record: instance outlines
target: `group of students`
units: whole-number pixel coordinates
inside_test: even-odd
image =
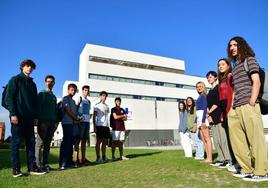
[[[192,141],[196,151],[194,159],[202,160],[201,162],[206,163],[223,168],[228,168],[229,171],[233,172],[233,176],[241,178],[246,181],[252,181],[256,182],[263,181],[268,181],[268,169],[267,150],[261,113],[259,103],[259,96],[261,83],[259,73],[259,66],[256,61],[254,52],[244,38],[238,36],[233,38],[228,42],[227,49],[228,58],[223,58],[218,61],[218,74],[214,71],[209,71],[206,76],[211,88],[207,94],[206,85],[201,81],[196,84],[196,89],[199,95],[195,103],[192,97],[188,97],[185,104],[183,101],[179,103],[179,115],[180,119],[179,126],[179,131],[181,138],[181,142],[185,153],[185,157],[192,157]],[[214,145],[218,154],[217,159],[212,162],[212,142],[210,136],[210,129],[212,129],[213,139]],[[249,71],[245,70],[244,63],[246,61]],[[204,159],[204,147],[206,154],[206,159]]]
[[[254,52],[243,38],[238,36],[231,39],[228,43],[227,50],[228,57],[218,60],[218,74],[214,71],[209,71],[206,76],[209,84],[213,87],[207,92],[204,82],[197,82],[196,87],[199,96],[196,102],[190,96],[186,100],[186,105],[183,101],[179,103],[179,114],[180,118],[179,129],[182,144],[186,157],[192,157],[191,136],[196,152],[194,158],[206,163],[233,171],[233,176],[242,178],[247,181],[267,181],[268,166],[267,151],[258,97],[260,89],[259,67],[256,61]],[[82,87],[82,96],[76,101],[72,100],[77,91],[76,84],[68,84],[68,95],[62,98],[60,112],[56,98],[52,91],[56,79],[51,74],[45,77],[46,89],[38,93],[36,85],[30,75],[36,66],[32,60],[26,59],[20,65],[21,73],[11,78],[8,84],[5,99],[5,105],[10,114],[12,141],[11,146],[11,157],[14,177],[22,176],[19,155],[19,146],[23,137],[26,145],[28,174],[41,175],[51,170],[48,164],[49,153],[51,140],[58,125],[59,112],[62,116],[63,139],[60,148],[59,166],[61,170],[79,165],[83,165],[91,163],[86,158],[86,144],[89,138],[89,128],[91,103],[88,99],[90,89],[88,85]],[[115,160],[115,147],[119,146],[120,160],[128,160],[123,155],[123,144],[125,137],[125,128],[124,121],[128,120],[125,111],[121,107],[121,98],[115,98],[115,107],[111,109],[111,116],[109,117],[110,111],[108,106],[105,102],[108,95],[104,90],[99,94],[99,102],[94,106],[93,119],[94,131],[96,135],[96,163],[101,163],[109,161],[106,155],[106,148],[110,134],[109,121],[112,128],[112,159]],[[210,128],[212,129],[214,145],[218,153],[216,161],[212,162],[212,142],[210,136]],[[248,71],[243,67],[246,60],[248,65]],[[80,143],[82,158],[79,158],[79,147]],[[206,160],[204,156],[204,147],[206,152]],[[75,160],[73,160],[73,150],[75,154]],[[33,127],[37,128],[36,135]],[[43,146],[43,156],[41,151]]]
[[[59,168],[62,170],[92,163],[86,159],[86,145],[89,141],[89,133],[91,114],[90,116],[91,103],[88,98],[90,90],[88,85],[82,86],[82,94],[76,102],[73,98],[77,91],[77,86],[74,84],[69,84],[67,90],[67,95],[57,104],[57,99],[52,90],[55,83],[55,78],[51,75],[45,76],[45,81],[46,89],[37,93],[36,85],[30,75],[36,67],[35,63],[31,59],[27,59],[21,62],[20,67],[21,72],[10,79],[7,85],[4,97],[4,107],[10,112],[11,131],[12,139],[11,146],[12,176],[17,177],[22,176],[19,152],[19,148],[23,138],[25,140],[28,172],[31,175],[42,175],[53,170],[49,165],[49,155],[51,142],[55,131],[57,129],[59,121],[61,121],[63,132],[63,139],[60,146],[59,163]],[[116,160],[115,155],[115,148],[119,147],[120,156],[119,160],[128,160],[128,158],[123,156],[123,143],[125,139],[125,125],[124,123],[127,119],[127,115],[124,109],[120,107],[121,103],[121,98],[115,98],[115,107],[111,109],[111,116],[107,117],[110,113],[108,105],[105,103],[108,93],[102,90],[99,96],[99,102],[94,106],[93,119],[94,131],[96,134],[96,144],[95,149],[97,158],[95,163],[101,163],[109,161],[106,155],[106,147],[111,136],[109,125],[112,127],[112,160]],[[100,157],[100,149],[102,152],[102,157]],[[81,144],[81,153],[79,150]]]

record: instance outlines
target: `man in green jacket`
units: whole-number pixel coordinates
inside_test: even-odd
[[[11,78],[8,84],[7,91],[5,98],[5,101],[10,114],[11,128],[12,139],[11,148],[11,156],[13,171],[13,177],[18,177],[22,175],[20,169],[19,146],[21,142],[21,139],[23,136],[26,144],[27,164],[29,174],[34,175],[40,175],[44,174],[37,166],[35,160],[35,146],[34,125],[38,123],[37,116],[37,90],[36,85],[30,75],[36,66],[34,62],[29,59],[27,59],[21,62],[20,67],[21,73]]]
[[[38,122],[36,140],[35,153],[37,165],[41,169],[46,172],[49,172],[51,169],[48,164],[49,154],[51,141],[58,124],[57,123],[57,99],[55,95],[53,94],[52,90],[55,83],[55,79],[53,75],[48,75],[45,79],[46,89],[38,93]],[[41,149],[43,146],[43,154],[41,158]]]

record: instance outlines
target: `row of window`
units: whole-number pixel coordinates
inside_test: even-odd
[[[108,93],[108,96],[112,98],[120,97],[121,98],[132,99],[147,100],[160,101],[177,102],[184,100],[185,99],[175,98],[171,98],[159,97],[147,96],[137,95],[121,94],[112,93]],[[99,97],[99,92],[90,92],[90,96],[93,97]]]
[[[182,70],[170,68],[158,66],[146,64],[139,63],[126,61],[113,59],[101,57],[93,56],[89,56],[89,61],[95,61],[93,62],[103,63],[119,65],[124,66],[138,68],[153,70],[165,72],[180,74],[184,74],[184,71]]]
[[[106,80],[111,81],[124,82],[131,83],[147,85],[161,86],[168,87],[182,88],[186,89],[190,89],[195,90],[195,86],[187,85],[178,84],[163,82],[156,81],[152,81],[137,79],[127,78],[121,77],[109,76],[105,75],[93,74],[90,73],[88,76],[89,79],[91,79]]]

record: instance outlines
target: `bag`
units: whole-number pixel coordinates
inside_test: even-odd
[[[3,89],[4,89],[2,93],[2,100],[1,104],[4,108],[8,110],[8,109],[5,99],[7,91],[7,89],[8,85],[4,86],[3,85]]]
[[[259,66],[259,73],[261,85],[259,95],[261,114],[265,115],[268,114],[268,72],[264,70],[264,69]],[[248,59],[246,58],[244,62],[244,67],[248,75],[250,76],[249,74]]]
[[[63,112],[62,103],[62,99],[61,101],[57,103],[57,121],[60,122],[62,121],[63,117]]]
[[[113,116],[113,113],[111,113],[110,116],[110,126],[114,131],[115,127],[114,122],[115,120]]]
[[[5,85],[7,86],[3,86],[3,90],[4,89],[2,93],[2,99],[1,104],[4,108],[8,110],[8,108],[6,102],[6,98],[5,100],[7,93],[8,84]],[[21,84],[20,80],[21,80],[20,76],[17,76],[16,83],[16,91],[17,93]]]

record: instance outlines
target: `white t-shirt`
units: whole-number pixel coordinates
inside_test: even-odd
[[[96,112],[96,126],[104,126],[108,127],[109,119],[109,106],[107,104],[101,102],[97,103],[94,107],[94,112]]]
[[[77,102],[75,103],[78,105],[79,105],[78,111],[79,115],[82,115],[83,119],[82,118],[82,122],[90,122],[90,116],[91,102],[87,99],[83,97],[79,97]],[[82,102],[81,100],[82,98]]]

